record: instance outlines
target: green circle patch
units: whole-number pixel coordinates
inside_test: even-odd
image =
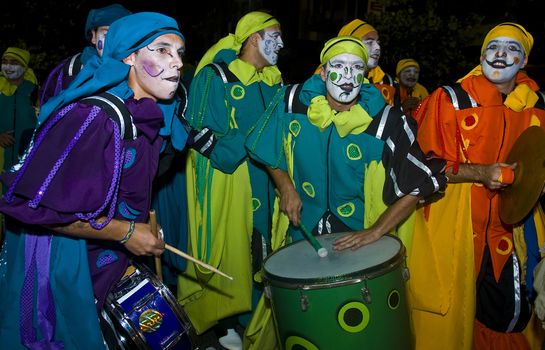
[[[350,333],[356,333],[360,332],[366,328],[370,320],[370,313],[366,305],[360,302],[349,302],[342,307],[339,311],[338,316],[338,322],[342,329]]]
[[[232,86],[231,91],[231,97],[236,100],[240,100],[240,99],[244,98],[245,94],[245,90],[243,86],[236,84]]]

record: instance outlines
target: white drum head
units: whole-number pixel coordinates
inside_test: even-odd
[[[328,253],[326,257],[319,257],[316,251],[307,240],[299,241],[282,248],[268,257],[264,263],[265,276],[270,282],[278,281],[300,283],[341,280],[347,277],[361,276],[379,270],[389,270],[401,260],[404,249],[399,239],[388,235],[383,236],[378,240],[355,251],[349,250],[338,252],[332,250],[332,242],[348,233],[337,233],[335,234],[328,234],[316,237],[322,246],[327,249]]]

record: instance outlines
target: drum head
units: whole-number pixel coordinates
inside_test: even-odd
[[[371,279],[370,275],[381,274],[389,271],[400,263],[404,254],[404,248],[399,239],[389,235],[385,235],[378,240],[357,250],[332,251],[332,245],[335,240],[341,237],[347,233],[339,233],[335,234],[329,234],[317,237],[322,246],[328,250],[328,255],[322,259],[307,240],[296,242],[282,248],[271,255],[264,262],[265,278],[273,284],[278,281],[283,284],[287,282],[297,284],[324,283],[337,281],[365,275]]]

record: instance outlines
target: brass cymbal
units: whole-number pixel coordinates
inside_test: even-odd
[[[538,201],[542,190],[545,184],[545,130],[537,126],[532,126],[527,129],[518,137],[509,153],[505,163],[517,163],[515,170],[514,182],[509,186],[500,192],[499,203],[499,212],[501,220],[507,224],[515,224],[521,222],[530,212],[534,207]]]

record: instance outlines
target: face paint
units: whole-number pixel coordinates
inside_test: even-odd
[[[263,30],[264,31],[263,37],[259,40],[258,45],[259,51],[265,60],[271,65],[276,65],[278,60],[278,53],[284,46],[281,36],[280,25],[274,25]]]
[[[166,34],[159,37],[142,49],[138,50],[134,64],[136,79],[139,88],[148,96],[154,97],[157,99],[169,99],[173,97],[177,89],[180,77],[180,71],[183,65],[182,58],[185,49],[185,45],[180,37],[174,34]]]
[[[373,31],[374,32],[367,33],[361,40],[366,46],[368,50],[369,55],[367,63],[368,70],[377,67],[380,59],[381,51],[379,37],[377,32]]]
[[[419,69],[416,67],[409,67],[404,69],[399,73],[399,77],[401,85],[406,86],[404,87],[410,88],[414,87],[418,81],[419,77]]]
[[[483,73],[492,83],[504,83],[513,79],[521,68],[523,68],[525,64],[525,59],[524,50],[521,44],[512,38],[508,37],[499,37],[490,41],[487,45],[481,58],[481,62]]]
[[[361,58],[352,54],[341,54],[333,57],[331,60],[327,62],[325,71],[326,75],[326,87],[329,95],[336,101],[342,103],[347,103],[351,102],[358,97],[364,77],[365,69],[365,64]]]
[[[3,75],[9,80],[16,80],[22,77],[25,71],[25,67],[18,62],[19,61],[8,59],[2,59],[2,63],[1,68]]]
[[[101,26],[97,28],[96,28],[94,32],[93,33],[92,41],[95,45],[95,47],[100,58],[101,57],[102,57],[103,52],[105,43],[106,36],[109,29],[109,26]]]

